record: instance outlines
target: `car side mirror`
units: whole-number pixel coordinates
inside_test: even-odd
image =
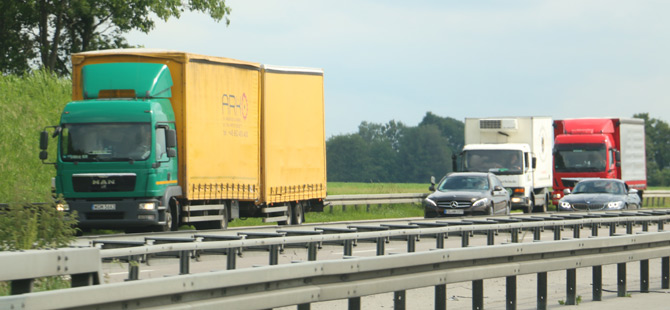
[[[638,194],[638,190],[636,189],[631,189],[628,191],[629,192],[627,193],[632,195],[633,194],[637,195]]]
[[[494,186],[494,189],[492,190],[497,191],[503,191],[504,189],[503,187],[499,186]]]
[[[569,188],[565,188],[567,189],[564,189],[563,193],[565,194],[563,195],[567,195],[571,194],[571,190]]]

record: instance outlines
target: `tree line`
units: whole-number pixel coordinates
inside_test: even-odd
[[[385,124],[363,122],[359,125],[357,133],[338,135],[327,138],[327,152],[328,181],[334,182],[427,183],[432,175],[438,178],[452,171],[452,154],[459,154],[464,144],[464,122],[450,117],[443,117],[427,112],[418,126],[408,126],[398,121],[392,120]],[[649,117],[648,113],[639,113],[632,117],[645,119],[647,170],[648,186],[670,186],[670,128],[667,123],[661,120]]]

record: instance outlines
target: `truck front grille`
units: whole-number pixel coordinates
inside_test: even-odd
[[[115,192],[134,191],[136,180],[136,174],[132,173],[121,173],[119,174],[74,174],[72,177],[73,188],[75,192]]]

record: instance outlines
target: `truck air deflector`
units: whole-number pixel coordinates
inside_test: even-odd
[[[87,99],[104,98],[125,98],[130,97],[147,98],[168,98],[172,97],[171,90],[173,83],[169,70],[166,64],[144,63],[105,63],[87,65],[82,68],[83,97]]]

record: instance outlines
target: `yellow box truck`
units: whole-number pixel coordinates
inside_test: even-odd
[[[231,219],[261,216],[265,221],[286,224],[301,224],[307,211],[322,211],[326,190],[326,176],[323,71],[318,69],[272,66],[226,58],[171,51],[144,49],[123,49],[72,54],[73,101],[66,105],[58,125],[50,127],[58,141],[55,182],[57,192],[66,199],[65,209],[78,212],[80,228],[97,228],[173,230],[182,224],[193,224],[198,228],[225,228]],[[46,160],[49,135],[45,129],[41,136],[41,159]]]

